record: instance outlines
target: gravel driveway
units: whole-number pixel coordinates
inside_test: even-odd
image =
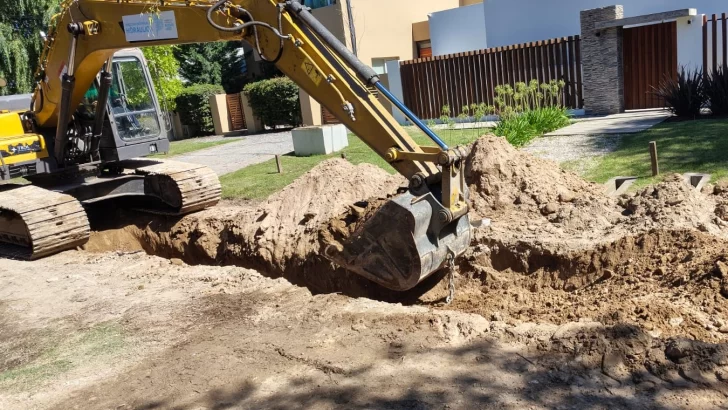
[[[569,161],[582,160],[586,160],[591,158],[605,155],[614,151],[618,145],[623,136],[616,134],[609,135],[579,135],[557,136],[547,136],[535,139],[532,143],[522,149],[523,150],[541,158],[552,160],[560,163]]]
[[[264,162],[278,155],[286,154],[293,151],[292,135],[290,131],[261,134],[241,137],[239,141],[226,144],[173,157],[177,161],[206,165],[212,169],[219,175],[230,173],[251,165]]]

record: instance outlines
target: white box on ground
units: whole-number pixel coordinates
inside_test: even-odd
[[[339,151],[348,146],[348,132],[346,127],[341,124],[336,125],[316,126],[297,128],[292,131],[292,136],[295,154],[297,156],[324,155]]]

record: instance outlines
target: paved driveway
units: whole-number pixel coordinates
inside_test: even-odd
[[[289,153],[293,151],[291,131],[253,135],[241,137],[239,141],[218,146],[173,157],[174,160],[205,165],[211,168],[219,175],[230,173],[251,165],[267,161],[275,156]]]

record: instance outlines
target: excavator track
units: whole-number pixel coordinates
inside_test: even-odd
[[[206,166],[167,160],[144,160],[125,161],[124,167],[135,169],[136,174],[145,175],[145,186],[155,195],[164,200],[170,206],[163,209],[145,208],[140,210],[147,212],[166,215],[183,215],[205,209],[216,205],[220,200],[222,191],[220,182],[216,173]]]
[[[32,260],[40,258],[85,244],[90,237],[90,227],[86,213],[81,203],[71,196],[32,186],[18,186],[0,192],[0,256],[17,259]]]

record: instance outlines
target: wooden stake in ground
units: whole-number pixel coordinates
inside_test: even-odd
[[[283,169],[282,167],[280,155],[276,155],[275,158],[276,160],[277,170],[279,174],[283,173]]]
[[[652,141],[649,143],[650,155],[651,159],[652,175],[654,177],[659,175],[659,166],[656,141]]]

